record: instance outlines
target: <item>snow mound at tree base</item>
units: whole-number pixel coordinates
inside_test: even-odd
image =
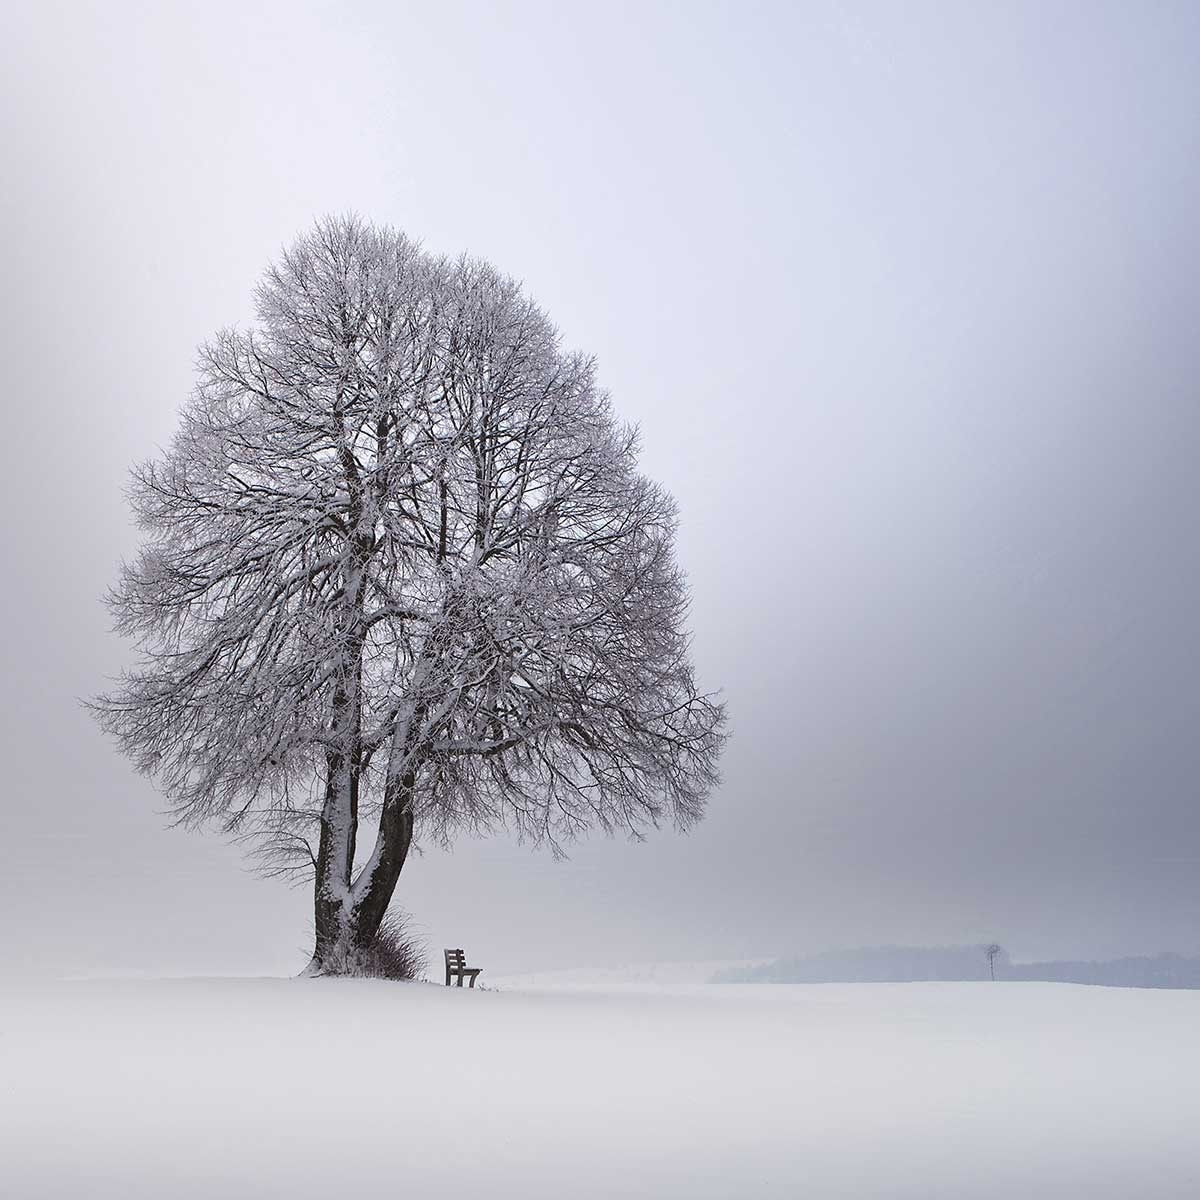
[[[404,1196],[781,1198],[1182,1197],[1200,1194],[1200,993],[1109,990],[1050,984],[664,986],[482,991],[362,980],[205,980],[9,984],[0,995],[0,1195],[63,1198]]]

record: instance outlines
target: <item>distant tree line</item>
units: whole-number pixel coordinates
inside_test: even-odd
[[[998,977],[1016,980],[1046,981],[1133,987],[1200,989],[1200,957],[1188,957],[1173,953],[1163,953],[1155,956],[1134,956],[1104,961],[1050,961],[1008,965],[1002,977],[997,971]]]
[[[1052,961],[1013,963],[1003,947],[983,946],[920,947],[891,946],[830,951],[809,956],[783,958],[753,967],[722,970],[712,980],[719,983],[807,983],[958,981],[988,980],[994,974],[996,981],[1044,981],[1128,987],[1200,989],[1200,958],[1168,953],[1151,956],[1136,956],[1104,961]]]

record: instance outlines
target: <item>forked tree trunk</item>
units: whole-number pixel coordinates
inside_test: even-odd
[[[308,975],[339,974],[351,968],[359,951],[366,947],[376,935],[388,909],[412,841],[414,823],[412,806],[415,772],[404,775],[393,795],[386,798],[381,818],[377,854],[360,883],[359,891],[351,888],[350,873],[353,863],[343,864],[335,849],[342,840],[334,825],[337,816],[329,811],[337,806],[328,804],[323,816],[314,893],[315,944],[312,958],[304,973]]]

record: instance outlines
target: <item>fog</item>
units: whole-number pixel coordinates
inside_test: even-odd
[[[297,971],[310,949],[309,895],[251,875],[238,846],[167,826],[162,798],[114,752],[79,706],[129,660],[100,599],[138,540],[123,499],[128,467],[167,443],[190,384],[195,346],[222,325],[250,318],[253,283],[275,253],[321,214],[351,210],[401,228],[438,252],[473,251],[521,278],[575,347],[594,352],[619,414],[642,427],[645,469],[678,497],[700,679],[726,696],[733,734],[707,820],[692,834],[580,842],[566,861],[503,838],[429,850],[407,866],[396,896],[435,946],[460,945],[487,968],[809,953],[836,946],[1001,942],[1016,959],[1200,951],[1199,593],[1200,9],[1190,4],[833,5],[124,5],[10,6],[0,44],[4,167],[0,325],[5,370],[3,779],[0,956],[15,970]]]

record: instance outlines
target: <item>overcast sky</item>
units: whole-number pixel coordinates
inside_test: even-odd
[[[595,353],[619,413],[643,427],[645,468],[679,498],[701,681],[726,692],[734,734],[707,821],[692,835],[581,843],[567,863],[501,839],[427,853],[406,867],[397,896],[435,946],[462,945],[489,969],[786,953],[849,945],[999,940],[1017,957],[1200,950],[1200,137],[1200,8],[1194,4],[517,4],[121,5],[8,5],[0,38],[2,229],[4,680],[0,952],[7,968],[292,971],[308,959],[310,896],[254,877],[221,838],[167,829],[161,802],[77,707],[127,660],[99,598],[136,542],[123,497],[128,467],[166,443],[189,387],[195,346],[222,325],[249,317],[252,287],[267,261],[318,215],[352,209],[447,252],[471,250],[523,279],[572,345]]]

